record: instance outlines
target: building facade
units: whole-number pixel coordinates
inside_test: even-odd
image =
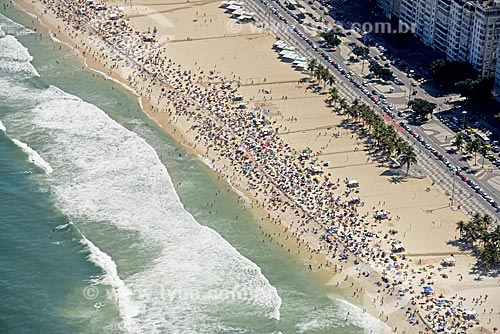
[[[413,28],[414,35],[426,45],[441,52],[446,55],[447,60],[451,61],[470,62],[482,77],[494,77],[497,72],[498,47],[500,36],[500,0],[489,0],[485,1],[473,0],[400,0],[398,17],[401,22]],[[385,7],[391,9],[391,0],[379,0],[386,3]]]

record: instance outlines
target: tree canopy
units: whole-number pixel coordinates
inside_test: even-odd
[[[459,231],[461,240],[479,247],[479,257],[483,265],[487,268],[491,268],[500,263],[500,226],[496,225],[493,229],[493,219],[490,215],[486,214],[475,213],[469,221],[462,221],[457,222],[456,229]]]
[[[448,62],[442,59],[437,59],[430,65],[430,69],[433,75],[433,78],[437,84],[450,88],[454,88],[456,83],[470,79],[476,80],[477,76],[477,72],[470,63],[458,62]]]
[[[372,72],[375,77],[378,77],[386,81],[391,81],[394,77],[394,75],[391,70],[388,69],[382,66],[378,63],[375,61],[371,61],[369,67],[370,72]]]
[[[422,119],[427,119],[429,115],[432,115],[433,111],[436,107],[437,106],[435,103],[429,102],[430,101],[420,99],[418,100],[415,99],[408,102],[408,107],[409,107],[414,111],[416,116]]]
[[[455,83],[455,87],[457,88],[463,98],[464,97],[469,101],[477,103],[483,103],[487,101],[491,97],[491,93],[493,89],[493,79],[469,79],[471,78]]]
[[[339,35],[340,35],[338,31],[330,30],[330,31],[321,33],[321,36],[330,47],[336,47],[341,44],[341,39],[340,41]]]
[[[355,46],[352,51],[352,53],[358,57],[362,57],[363,58],[369,55],[369,49],[368,47],[360,46]]]

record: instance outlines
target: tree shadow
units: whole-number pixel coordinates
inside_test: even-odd
[[[389,180],[390,183],[395,184],[399,184],[407,182],[407,178],[403,176],[392,176]]]
[[[461,161],[468,161],[472,160],[472,156],[468,155],[464,155],[458,159]]]
[[[459,239],[449,240],[447,243],[447,244],[455,247],[461,252],[465,252],[469,251],[474,252],[475,250],[475,248],[469,243],[461,238]]]
[[[471,268],[469,272],[471,275],[477,275],[477,277],[473,280],[477,281],[481,281],[484,277],[496,278],[499,277],[500,273],[500,265],[491,268],[487,268],[482,265],[479,260],[471,267]]]
[[[469,271],[469,274],[478,276],[473,280],[480,281],[485,277],[495,278],[500,276],[500,265],[497,265],[491,268],[488,268],[483,265],[482,264],[479,258],[480,254],[479,250],[476,246],[472,244],[467,240],[463,238],[458,239],[450,240],[446,244],[456,247],[460,252],[471,252],[471,254],[475,259],[476,261],[473,265]]]

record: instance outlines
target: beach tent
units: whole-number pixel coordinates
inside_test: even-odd
[[[273,47],[279,50],[281,50],[286,47],[287,47],[287,44],[283,41],[281,40],[276,41],[273,45]]]
[[[252,21],[254,20],[253,15],[251,15],[248,13],[245,14],[238,17],[237,18],[239,21],[244,22]]]
[[[397,243],[397,242],[392,244],[392,251],[395,252],[401,252],[405,251],[405,248],[403,244],[401,243]]]
[[[359,182],[356,180],[349,180],[347,184],[347,187],[352,188],[359,187]]]
[[[391,164],[391,168],[401,168],[401,162],[396,159],[392,157],[390,158]]]
[[[296,49],[296,47],[290,46],[286,46],[282,49],[288,51],[295,51]]]
[[[441,263],[444,266],[455,266],[455,259],[452,257],[446,257],[448,258],[444,258]]]
[[[238,8],[238,9],[233,11],[231,15],[231,17],[236,18],[245,14],[247,12],[242,8]]]
[[[304,71],[306,69],[307,65],[307,64],[302,63],[302,64],[295,65],[295,68],[298,70]]]
[[[423,292],[424,294],[428,294],[433,291],[432,287],[428,286],[424,286],[423,288]]]
[[[293,61],[297,55],[295,52],[291,51],[283,51],[279,53],[281,54],[280,55],[283,60],[289,62]]]
[[[356,204],[360,203],[360,198],[358,196],[354,196],[349,200],[349,204]]]
[[[313,173],[323,173],[322,169],[320,165],[314,165],[316,166],[312,166],[311,169]]]
[[[376,211],[375,215],[374,213],[374,218],[380,220],[389,218],[388,217],[388,213],[386,211],[382,210],[380,211]]]
[[[242,8],[241,6],[232,4],[233,5],[231,5],[227,7],[226,8],[227,11],[232,12],[236,11],[237,10],[241,10]]]
[[[470,319],[475,319],[477,314],[475,310],[470,310],[464,309],[464,312],[463,313],[465,318]]]

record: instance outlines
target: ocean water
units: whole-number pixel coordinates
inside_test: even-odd
[[[135,96],[119,85],[84,67],[69,49],[53,41],[33,19],[10,7],[3,7],[0,19],[0,210],[0,333],[339,333],[385,332],[386,327],[349,303],[330,299],[324,290],[313,282],[302,264],[278,248],[263,241],[256,222],[259,218],[241,208],[237,195],[224,183],[219,181],[196,156],[188,154],[144,116]]]

